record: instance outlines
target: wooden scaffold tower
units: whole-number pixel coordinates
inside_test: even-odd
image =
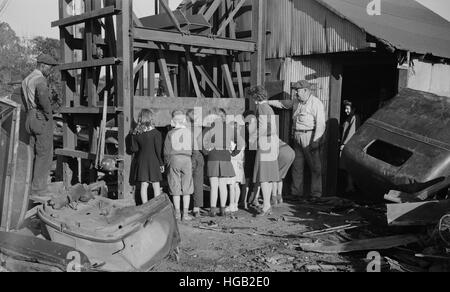
[[[63,166],[63,178],[67,185],[73,180],[70,162],[76,159],[89,162],[91,170],[98,166],[99,157],[112,159],[117,162],[115,181],[117,198],[131,198],[133,189],[129,182],[132,158],[127,151],[127,138],[135,122],[137,114],[143,108],[157,109],[157,127],[165,127],[169,124],[171,111],[178,108],[189,109],[201,106],[205,115],[211,107],[223,107],[231,114],[243,113],[246,107],[245,88],[251,85],[263,85],[265,73],[265,26],[266,0],[185,0],[175,11],[171,11],[166,0],[158,0],[163,13],[138,19],[134,12],[132,0],[84,0],[81,14],[74,13],[74,0],[59,0],[60,19],[51,24],[60,28],[61,50],[63,62],[59,67],[62,78],[64,107],[61,111],[64,117],[64,137],[63,148],[56,151]],[[106,124],[117,131],[118,153],[104,153]],[[252,30],[247,32],[237,32],[236,25],[238,18],[250,15],[252,19]],[[88,145],[82,149],[79,132],[80,125],[88,130]],[[98,178],[93,174],[90,182]]]

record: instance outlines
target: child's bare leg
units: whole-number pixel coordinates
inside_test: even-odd
[[[173,196],[173,201],[176,213],[176,217],[177,219],[181,219],[181,197],[179,196]]]
[[[265,183],[261,183],[261,187],[263,198],[264,204],[263,208],[263,212],[264,212],[268,211],[271,207],[271,203],[270,200],[272,195],[272,191],[273,183],[267,182],[263,182]]]
[[[155,183],[152,183],[153,189],[155,196],[155,198],[161,195],[161,187],[159,182]]]
[[[219,178],[220,197],[221,203],[221,208],[225,208],[227,203],[228,195],[227,178]],[[234,194],[234,191],[233,192]]]
[[[259,184],[256,189],[255,194],[255,199],[254,201],[255,205],[259,205],[259,201],[261,192],[261,184]]]
[[[141,188],[140,192],[141,196],[142,204],[146,204],[148,201],[148,190],[149,184],[148,182],[144,182],[142,183],[141,184]]]
[[[235,196],[236,196],[235,183],[231,183],[233,184],[230,184],[229,193],[229,203],[230,211],[233,212],[234,208],[234,204],[236,199]]]
[[[219,185],[219,179],[217,178],[212,178],[214,177],[210,178],[211,191],[210,196],[210,202],[211,208],[216,208],[217,206],[218,195]]]
[[[238,211],[239,209],[238,207],[241,194],[241,185],[238,183],[236,183],[235,186],[235,198],[234,207],[234,211]]]
[[[276,182],[273,183],[272,193],[272,197],[276,199],[276,198],[278,194],[278,183]]]
[[[183,220],[185,221],[189,221],[193,219],[189,216],[189,209],[191,196],[189,195],[184,195],[183,198]]]

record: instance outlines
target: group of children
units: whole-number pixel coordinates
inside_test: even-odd
[[[140,184],[140,193],[143,205],[148,202],[148,188],[152,184],[155,196],[159,196],[162,192],[160,183],[163,179],[163,174],[167,173],[169,192],[173,199],[177,220],[190,221],[194,218],[188,214],[192,195],[194,195],[194,217],[200,217],[200,211],[203,206],[204,180],[204,169],[210,183],[210,217],[224,216],[228,213],[238,212],[238,206],[241,195],[241,185],[246,185],[248,175],[245,167],[245,142],[238,138],[243,137],[245,128],[235,123],[227,123],[225,110],[215,108],[209,113],[210,123],[204,130],[203,123],[196,123],[194,110],[187,111],[175,110],[172,114],[171,128],[163,144],[161,133],[156,129],[154,121],[154,113],[150,110],[142,110],[138,119],[138,124],[132,135],[132,150],[135,154],[132,174],[136,183]],[[216,207],[220,194],[220,208]],[[245,192],[246,197],[248,192],[248,187]]]

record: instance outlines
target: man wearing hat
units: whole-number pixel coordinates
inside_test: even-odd
[[[34,152],[34,161],[31,193],[32,197],[42,197],[46,194],[51,167],[53,159],[53,107],[57,99],[57,95],[50,92],[47,79],[50,75],[54,66],[59,64],[49,55],[43,54],[37,57],[37,65],[35,70],[23,80],[22,85],[24,104],[26,108],[27,114],[25,127],[30,135],[30,145]]]
[[[293,109],[294,146],[296,157],[292,169],[293,183],[292,181],[291,193],[297,200],[304,196],[304,172],[305,160],[311,170],[312,174],[312,178],[311,195],[316,198],[322,197],[322,166],[320,154],[320,149],[321,143],[326,127],[325,112],[323,103],[316,97],[312,93],[313,85],[307,81],[303,80],[296,83],[292,86],[296,91],[296,98],[292,100],[280,101],[267,101],[271,106],[282,109]]]

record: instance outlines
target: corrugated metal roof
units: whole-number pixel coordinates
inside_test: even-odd
[[[413,0],[381,0],[381,15],[369,16],[367,12],[367,5],[372,1],[350,0],[315,0],[337,14],[362,28],[368,33],[391,44],[398,49],[402,49],[422,54],[430,54],[441,57],[450,58],[450,23],[435,13]]]
[[[267,58],[279,58],[305,55],[353,51],[369,47],[366,41],[366,34],[362,29],[348,21],[343,19],[324,7],[314,0],[267,0],[268,9],[267,28],[272,33],[268,36],[267,43]]]

